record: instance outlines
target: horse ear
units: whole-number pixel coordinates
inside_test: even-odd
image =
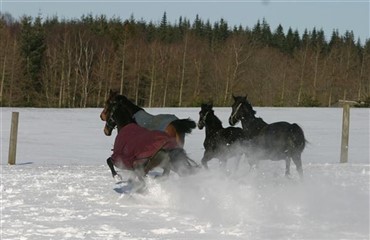
[[[116,95],[118,95],[118,91],[110,89],[109,92],[110,97],[111,96]]]
[[[235,102],[236,97],[232,92],[232,97],[234,100]]]
[[[246,100],[248,100],[248,94],[246,94],[245,97]]]

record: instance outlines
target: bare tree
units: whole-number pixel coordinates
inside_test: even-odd
[[[157,43],[153,43],[151,47],[151,56],[150,75],[150,83],[149,98],[148,107],[152,107],[152,104],[154,100],[154,89],[156,82],[156,65]]]
[[[183,93],[185,78],[186,59],[186,58],[188,42],[188,34],[185,34],[184,44],[184,48],[182,58],[181,76],[180,82],[179,93],[179,101],[178,106],[180,107],[182,106],[183,98]]]
[[[305,46],[303,51],[302,62],[300,75],[299,80],[299,87],[298,91],[297,102],[296,104],[297,106],[301,104],[302,92],[303,90],[304,76],[306,64],[308,49],[308,45],[309,47],[308,41]]]
[[[236,84],[238,83],[238,79],[241,74],[246,70],[243,69],[246,69],[244,65],[251,57],[253,53],[253,45],[249,48],[245,49],[245,47],[243,44],[244,40],[237,38],[233,39],[232,40],[230,48],[230,56],[234,56],[229,58],[231,59],[230,60],[227,68],[227,72],[225,88],[224,92],[223,105],[226,105],[230,98],[231,94],[231,92]]]

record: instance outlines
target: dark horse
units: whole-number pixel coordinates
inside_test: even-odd
[[[225,165],[225,162],[228,157],[239,155],[238,152],[237,146],[247,139],[243,129],[235,127],[231,127],[223,128],[222,123],[218,117],[214,114],[213,105],[211,104],[202,104],[199,114],[198,128],[202,130],[205,126],[206,135],[205,133],[205,139],[203,144],[205,149],[204,155],[201,162],[204,167],[208,168],[207,162],[213,158],[218,158],[221,164]]]
[[[105,106],[103,110],[100,115],[100,117],[103,121],[107,121],[107,108],[112,101],[118,96],[122,105],[126,110],[127,114],[137,122],[137,124],[150,130],[157,130],[166,132],[169,136],[174,137],[180,146],[183,147],[185,140],[185,135],[189,133],[196,127],[196,123],[189,119],[179,119],[174,115],[170,114],[166,114],[152,115],[148,113],[142,108],[136,105],[126,98],[125,96],[121,95],[114,91],[110,91],[109,97],[106,101]]]
[[[286,160],[286,169],[285,173],[288,177],[290,173],[290,163],[292,159],[301,178],[303,174],[301,155],[305,147],[306,140],[305,139],[303,130],[295,123],[292,124],[287,122],[277,122],[268,124],[261,118],[255,117],[256,111],[254,111],[250,103],[248,102],[247,97],[237,96],[238,97],[233,96],[234,102],[232,106],[232,112],[229,119],[230,125],[234,125],[241,120],[242,127],[251,140],[250,142],[251,148],[249,149],[252,153],[252,157],[256,160],[270,159],[271,160]]]
[[[196,165],[192,160],[188,158],[186,154],[182,148],[178,146],[176,140],[165,133],[160,131],[151,130],[138,126],[133,118],[132,119],[120,100],[120,96],[115,96],[107,107],[106,112],[107,118],[104,131],[107,135],[111,135],[113,130],[117,125],[118,133],[114,145],[113,153],[111,157],[107,159],[107,163],[114,178],[120,177],[115,170],[114,166],[122,169],[133,170],[141,182],[143,182],[143,177],[151,170],[156,167],[164,168],[163,175],[168,175],[171,170],[176,172],[180,175],[187,175],[194,172]]]

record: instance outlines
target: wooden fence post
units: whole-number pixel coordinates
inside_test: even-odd
[[[348,161],[348,155],[349,135],[349,124],[350,110],[350,106],[348,103],[344,103],[343,106],[343,110],[342,127],[342,131],[341,148],[340,163],[347,163]]]
[[[350,105],[353,105],[357,103],[358,102],[353,101],[343,100],[339,100],[339,103],[343,103],[343,109],[342,128],[342,133],[341,146],[340,163],[347,163],[348,161],[348,155],[349,139],[349,135],[350,115]]]
[[[8,164],[13,165],[15,164],[16,160],[16,154],[17,142],[18,128],[19,112],[12,112],[11,126],[10,139],[9,143],[9,147]]]

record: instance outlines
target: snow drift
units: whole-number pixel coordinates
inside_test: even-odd
[[[99,118],[100,109],[19,109],[1,108],[1,239],[235,239],[369,239],[369,180],[370,175],[369,154],[369,109],[351,109],[349,163],[339,165],[341,117],[341,109],[307,108],[256,108],[257,114],[269,122],[282,120],[300,123],[309,142],[303,153],[304,180],[300,181],[292,163],[292,179],[284,178],[285,161],[261,161],[258,169],[251,172],[245,158],[241,159],[240,166],[235,170],[235,158],[228,160],[229,172],[222,171],[215,159],[209,162],[210,171],[201,171],[194,176],[182,177],[172,174],[165,182],[148,177],[148,191],[146,195],[135,194],[131,196],[119,194],[114,191],[115,184],[105,161],[110,154],[114,138],[104,136],[102,130],[104,125]],[[14,109],[20,112],[20,122],[18,140],[17,165],[11,166],[6,165],[11,113]],[[195,130],[186,139],[185,148],[190,157],[199,163],[203,153],[204,131]],[[197,121],[199,108],[169,109],[148,109],[153,113],[173,113],[180,117],[190,117]],[[226,125],[231,108],[216,108],[215,113]],[[120,171],[125,178],[129,178],[129,172]]]

